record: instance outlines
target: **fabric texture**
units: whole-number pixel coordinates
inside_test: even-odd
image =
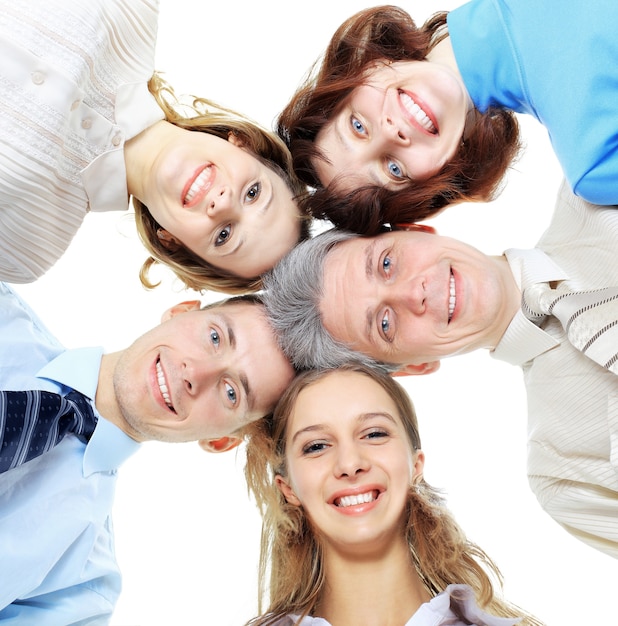
[[[525,289],[522,298],[522,308],[529,319],[538,324],[548,315],[553,315],[561,322],[570,342],[587,356],[614,373],[618,375],[618,287],[608,287],[600,290],[572,291],[562,282],[554,289],[547,283],[533,284]]]
[[[512,626],[521,620],[493,616],[480,609],[476,603],[473,591],[469,586],[451,584],[443,592],[428,602],[423,604],[407,622],[404,626],[464,626],[468,624],[482,624],[486,626]],[[323,618],[308,616],[299,621],[299,616],[291,614],[280,619],[275,626],[330,626],[329,622]],[[465,621],[457,617],[456,613],[451,609],[455,607],[463,614]]]
[[[108,625],[120,591],[121,575],[115,558],[111,514],[118,467],[139,448],[139,444],[97,413],[97,425],[87,445],[74,435],[68,435],[48,452],[0,475],[0,622],[19,625],[56,626],[60,624]],[[100,347],[66,351],[45,327],[33,311],[8,285],[0,282],[0,389],[39,389],[66,396],[73,389],[89,397],[95,397],[102,354]]]
[[[88,211],[127,210],[129,201],[123,150],[125,142],[163,117],[163,112],[147,89],[147,82],[153,73],[158,10],[157,0],[31,0],[24,2],[0,1],[0,280],[16,283],[31,282],[48,270],[66,250]]]
[[[41,390],[13,391],[0,390],[0,473],[16,467],[48,451],[62,440],[70,431],[85,441],[90,440],[96,425],[96,419],[90,399],[73,390],[65,396]]]
[[[580,540],[618,559],[618,377],[589,358],[571,344],[560,321],[551,315],[537,327],[520,309],[491,355],[523,368],[528,404],[528,476],[531,487],[542,507],[561,525]],[[564,182],[559,192],[552,221],[535,248],[530,250],[506,250],[506,255],[515,279],[522,290],[535,283],[563,281],[569,289],[585,291],[618,284],[618,209],[592,205],[574,195]]]
[[[450,12],[447,19],[449,33],[459,70],[475,106],[483,112],[492,105],[532,115],[546,127],[554,150],[572,190],[588,201],[601,205],[618,205],[618,186],[616,182],[618,163],[618,39],[615,35],[615,26],[618,22],[618,3],[613,0],[597,0],[591,4],[577,0],[473,0]]]

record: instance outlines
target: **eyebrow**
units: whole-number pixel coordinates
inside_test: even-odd
[[[374,276],[374,264],[373,262],[375,250],[378,240],[374,239],[364,248],[365,262],[365,274],[368,280],[373,280]],[[370,342],[373,344],[375,343],[373,336],[372,330],[374,326],[374,311],[368,306],[366,314],[366,322],[365,333],[368,337]]]
[[[239,378],[247,400],[248,412],[253,412],[255,405],[255,396],[252,392],[251,388],[249,384],[248,378],[244,372],[239,372]],[[237,345],[236,336],[229,317],[222,313],[222,317],[230,346],[235,351]]]

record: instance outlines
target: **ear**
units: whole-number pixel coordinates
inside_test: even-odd
[[[416,365],[412,364],[403,365],[395,372],[391,373],[391,376],[395,377],[413,375],[423,375],[435,372],[440,368],[440,360],[437,361],[429,362]]]
[[[201,300],[191,300],[182,302],[166,310],[163,314],[161,318],[161,322],[165,322],[172,318],[176,315],[182,313],[201,309]]]
[[[198,443],[202,449],[208,452],[217,453],[228,451],[239,445],[242,441],[242,439],[234,436],[228,436],[215,439],[207,439],[199,440]]]
[[[275,475],[275,481],[277,486],[281,492],[288,503],[294,506],[301,506],[301,502],[294,493],[291,487],[285,479],[280,475]]]
[[[245,140],[242,138],[236,133],[232,131],[231,130],[228,134],[228,141],[234,145],[235,146],[241,148],[245,148],[246,144]]]
[[[181,244],[176,238],[163,228],[158,228],[156,232],[158,240],[164,248],[170,252],[174,252],[177,251]]]
[[[395,230],[415,231],[424,232],[432,234],[437,234],[436,229],[431,226],[423,224],[409,223],[399,223],[395,225]]]
[[[421,479],[423,475],[425,458],[424,452],[421,449],[416,452],[416,459],[413,468],[412,483],[414,483]]]

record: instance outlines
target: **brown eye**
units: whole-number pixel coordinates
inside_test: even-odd
[[[216,247],[220,246],[226,243],[229,238],[231,234],[231,224],[222,229],[220,232],[215,242]]]
[[[246,197],[249,202],[254,202],[260,196],[261,190],[261,183],[256,183],[251,186],[247,192]]]

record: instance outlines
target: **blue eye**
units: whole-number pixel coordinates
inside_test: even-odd
[[[220,343],[220,338],[219,334],[215,329],[211,329],[210,332],[210,337],[212,344],[216,347],[218,347]]]
[[[404,178],[404,176],[400,166],[394,161],[388,161],[387,166],[388,171],[389,175],[395,178],[400,179]]]
[[[358,134],[362,134],[362,135],[366,134],[366,131],[364,125],[355,117],[351,117],[351,124],[354,131]]]
[[[391,268],[392,262],[389,256],[385,256],[382,261],[382,268],[384,272],[388,274]]]
[[[220,232],[215,242],[215,247],[221,246],[227,242],[231,235],[231,224],[222,229]]]
[[[235,405],[237,402],[237,395],[235,390],[229,383],[225,383],[225,388],[226,394],[231,403]]]
[[[254,202],[260,196],[262,184],[258,182],[251,186],[247,192],[246,197],[249,202]]]
[[[387,337],[390,329],[390,323],[388,317],[388,313],[386,313],[382,319],[381,322],[381,329],[384,336]]]

